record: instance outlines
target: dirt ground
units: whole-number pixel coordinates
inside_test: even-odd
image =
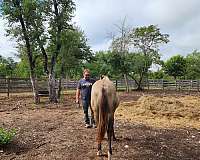
[[[113,160],[200,160],[200,99],[199,95],[191,95],[172,93],[173,92],[166,93],[155,91],[143,92],[120,93],[121,101],[119,108],[117,110],[115,118],[115,132],[118,140],[113,143]],[[106,159],[107,151],[107,146],[106,137],[103,143],[103,152],[105,155],[101,157],[96,156],[97,147],[95,141],[95,137],[96,129],[92,128],[84,128],[83,121],[83,114],[82,109],[77,107],[74,103],[74,94],[69,94],[64,96],[61,103],[57,104],[47,104],[48,99],[43,99],[40,105],[33,104],[32,97],[28,94],[23,95],[14,95],[9,99],[0,95],[0,126],[8,129],[15,128],[17,132],[16,136],[11,143],[5,146],[0,146],[0,159],[11,160],[9,159],[22,160],[94,160],[92,159],[102,160]]]

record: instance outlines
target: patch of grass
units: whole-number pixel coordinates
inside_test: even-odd
[[[0,145],[4,145],[9,143],[13,138],[16,134],[16,133],[15,129],[11,129],[10,131],[6,130],[5,129],[0,127]]]

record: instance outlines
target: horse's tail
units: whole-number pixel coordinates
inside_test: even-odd
[[[108,100],[106,94],[106,92],[104,88],[102,88],[102,95],[101,100],[99,106],[99,115],[98,113],[99,118],[98,116],[99,121],[97,131],[98,132],[97,137],[97,141],[100,141],[100,143],[103,139],[106,131],[108,127],[108,117],[109,111]]]

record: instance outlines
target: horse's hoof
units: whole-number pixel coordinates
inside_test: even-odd
[[[97,127],[94,123],[92,126],[93,128],[97,128]]]
[[[97,156],[102,156],[102,151],[98,151],[97,154]]]
[[[112,155],[108,150],[108,160],[111,160]]]

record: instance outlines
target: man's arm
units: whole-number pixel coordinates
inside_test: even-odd
[[[80,90],[81,89],[77,88],[76,93],[76,103],[79,103],[80,95]]]

